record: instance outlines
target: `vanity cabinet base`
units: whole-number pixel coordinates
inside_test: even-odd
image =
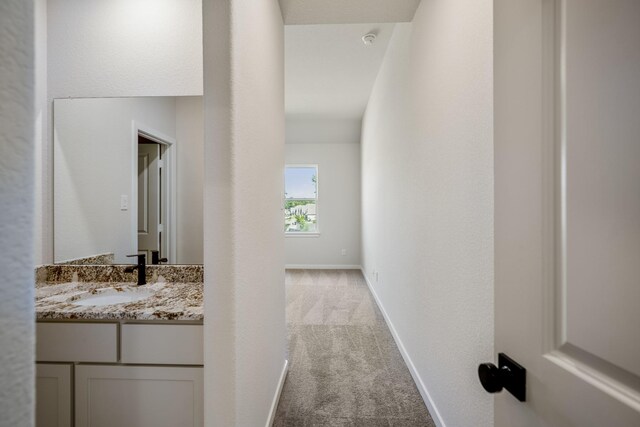
[[[36,425],[39,427],[72,427],[72,364],[36,364]]]
[[[203,427],[203,324],[155,322],[140,323],[120,322],[37,322],[37,385],[36,427]]]
[[[203,367],[171,367],[84,365],[76,365],[75,370],[75,411],[76,427],[108,427],[119,426],[152,427],[173,427],[177,426],[194,427],[201,427],[203,423]]]

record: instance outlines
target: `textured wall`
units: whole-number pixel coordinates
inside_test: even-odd
[[[201,97],[178,97],[176,101],[176,138],[184,149],[179,152],[177,159],[177,178],[179,185],[179,190],[177,195],[178,243],[177,253],[178,257],[177,263],[203,263],[203,218],[204,146],[203,101]]]
[[[201,0],[48,0],[48,54],[49,94],[54,97],[150,96],[202,95],[202,47]]]
[[[205,357],[205,387],[206,397],[205,422],[207,426],[259,426],[266,425],[285,360],[286,344],[284,281],[284,245],[281,198],[283,185],[284,143],[284,114],[283,25],[278,3],[270,0],[245,1],[241,0],[206,0],[204,4],[205,122],[205,242]]]
[[[34,2],[25,0],[7,0],[0,2],[0,88],[0,270],[2,277],[0,288],[0,427],[26,427],[34,424],[34,276],[33,272],[34,146]]]
[[[337,143],[356,144],[360,142],[362,123],[361,119],[345,118],[298,117],[287,115],[286,122],[286,144],[313,144],[322,143],[335,144]]]
[[[318,164],[318,178],[319,199],[318,208],[320,237],[285,237],[285,257],[286,265],[344,265],[359,266],[361,262],[360,255],[360,234],[361,229],[360,212],[360,144],[285,144],[285,163],[290,164]],[[341,249],[346,249],[346,255],[342,255]]]
[[[234,145],[233,166],[234,198],[233,207],[235,236],[236,310],[237,339],[236,344],[237,370],[236,396],[238,404],[236,409],[238,426],[257,426],[265,424],[283,367],[286,351],[284,275],[284,242],[282,230],[282,196],[285,132],[284,99],[284,28],[278,3],[272,0],[251,1],[235,0],[233,4],[232,51],[234,118],[233,123]]]
[[[202,15],[201,0],[49,0],[47,6],[47,22],[39,22],[39,31],[46,27],[47,119],[41,148],[37,153],[37,173],[41,175],[42,187],[37,196],[39,207],[37,219],[42,232],[38,234],[36,262],[41,263],[51,262],[53,245],[52,196],[52,102],[53,98],[78,97],[170,96],[202,95]],[[41,70],[44,64],[40,64],[37,69]]]
[[[412,24],[398,24],[379,75],[364,119],[362,144],[363,226],[363,258],[365,271],[424,385],[443,424],[450,426],[489,426],[493,424],[493,399],[479,386],[476,370],[479,362],[493,359],[493,257],[492,2],[488,0],[433,0],[421,2]]]
[[[49,195],[48,189],[51,181],[48,177],[45,183],[43,173],[49,169],[42,154],[50,152],[44,146],[48,142],[47,97],[47,0],[35,0],[35,27],[34,31],[35,39],[35,132],[35,193],[34,216],[34,253],[36,265],[42,262],[43,246],[43,229],[44,225],[43,216],[43,209],[47,202]],[[46,240],[48,245],[53,245],[53,236]],[[52,220],[49,215],[48,223]]]

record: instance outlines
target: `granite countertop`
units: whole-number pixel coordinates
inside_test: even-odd
[[[126,282],[70,282],[66,283],[36,283],[36,320],[170,320],[203,321],[203,284],[199,282],[185,283],[161,282],[153,283],[138,287],[134,283]],[[77,305],[73,302],[88,296],[103,293],[114,294],[122,292],[148,292],[153,293],[150,297],[136,301],[117,304],[93,306],[89,305]]]

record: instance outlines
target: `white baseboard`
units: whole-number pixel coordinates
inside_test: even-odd
[[[284,384],[288,371],[288,360],[285,360],[283,368],[281,374],[276,392],[274,396],[266,425],[266,427],[271,427],[275,419],[277,408]]]
[[[389,329],[399,350],[430,413],[437,427],[446,427],[446,426],[425,385],[417,371],[413,362],[399,336],[381,301],[372,285],[363,268],[361,266],[361,270],[368,287],[374,298],[376,303],[381,311]]]
[[[288,264],[284,266],[287,269],[316,269],[339,270],[361,270],[361,265],[349,265],[331,264],[327,265],[309,264]]]

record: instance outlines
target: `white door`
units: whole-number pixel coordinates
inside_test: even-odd
[[[520,402],[507,392],[495,395],[495,426],[640,426],[640,0],[496,0],[494,4],[495,28],[495,298],[495,352],[503,352],[527,369],[527,402]]]
[[[160,145],[155,143],[142,143],[138,145],[138,253],[146,253],[147,263],[151,264],[151,251],[159,250],[160,242],[159,232],[160,210]]]

